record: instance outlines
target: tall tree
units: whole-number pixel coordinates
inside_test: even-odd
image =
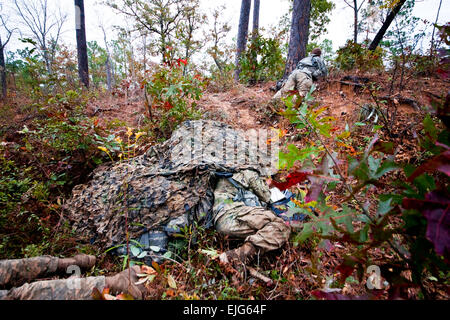
[[[369,50],[371,50],[371,51],[375,50],[383,38],[386,32],[394,19],[402,7],[406,0],[396,0],[398,1],[394,1],[395,5],[390,11],[380,29],[369,46]]]
[[[67,19],[67,15],[60,10],[57,12],[48,10],[48,0],[13,0],[14,2],[17,14],[20,19],[22,24],[27,28],[38,45],[37,49],[38,49],[45,63],[48,73],[52,74],[52,65],[57,49],[63,25]]]
[[[254,0],[253,17],[253,24],[252,33],[253,37],[256,37],[258,35],[259,25],[259,20],[260,4],[260,0]]]
[[[83,85],[87,88],[89,87],[89,74],[88,59],[86,39],[85,25],[85,21],[84,0],[74,0],[75,6],[76,28],[77,49],[78,57],[78,71],[80,80]]]
[[[6,64],[5,60],[4,49],[8,43],[15,29],[10,29],[8,28],[4,19],[0,14],[0,27],[6,31],[6,39],[4,43],[2,42],[1,33],[0,36],[0,80],[2,88],[2,99],[5,99],[7,95],[7,91],[6,70]],[[1,10],[1,5],[0,8]]]
[[[207,53],[211,56],[220,72],[222,72],[225,65],[224,59],[222,58],[225,53],[224,50],[225,44],[223,40],[225,39],[231,29],[227,22],[220,22],[221,12],[225,11],[225,7],[223,4],[221,7],[215,8],[212,14],[213,22],[211,28],[205,32],[205,37],[213,44],[207,49]]]
[[[290,34],[289,47],[284,76],[285,79],[292,71],[300,60],[306,56],[306,47],[308,42],[309,32],[310,17],[311,7],[311,0],[294,0],[292,15],[292,18]]]
[[[330,18],[332,10],[335,8],[335,4],[330,0],[311,0],[310,20],[309,35],[309,41],[315,41],[321,36],[327,33],[327,26],[331,20]]]
[[[195,38],[196,33],[206,22],[207,17],[199,11],[200,5],[199,0],[191,0],[190,3],[183,8],[184,12],[183,14],[184,18],[180,23],[177,37],[180,42],[182,53],[181,53],[188,62],[193,54],[199,50],[204,42]],[[188,65],[184,65],[183,73],[186,74]]]
[[[112,92],[112,87],[114,84],[114,78],[112,69],[111,64],[112,63],[111,58],[111,54],[109,48],[105,29],[103,25],[104,24],[100,24],[100,29],[101,27],[104,36],[105,48],[106,48],[107,58],[105,66],[106,66],[107,82],[108,91]],[[145,69],[145,65],[144,63],[144,67]]]
[[[172,50],[168,50],[169,47],[173,47],[176,34],[180,27],[180,23],[190,11],[185,9],[191,6],[192,0],[155,0],[151,1],[141,0],[108,0],[103,3],[123,14],[134,19],[136,30],[146,29],[154,40],[153,47],[156,48],[156,53],[160,54],[164,63],[170,59],[169,54],[173,54]]]
[[[434,48],[435,42],[434,44],[434,39],[435,31],[438,21],[441,7],[442,3],[442,0],[440,0],[439,5],[437,12],[435,23],[433,24],[433,28],[431,40],[430,52],[430,56],[433,56]]]
[[[249,21],[249,17],[251,5],[251,0],[242,0],[241,7],[239,25],[237,40],[237,46],[235,63],[236,67],[235,71],[234,76],[235,81],[239,81],[239,75],[241,70],[240,63],[240,58],[242,53],[245,49],[247,41],[248,33]]]
[[[358,29],[358,14],[361,8],[365,1],[366,0],[361,1],[361,2],[358,6],[358,0],[344,0],[344,1],[349,7],[353,9],[354,15],[354,40],[353,38],[354,43],[357,43]],[[353,1],[353,5],[352,3]]]

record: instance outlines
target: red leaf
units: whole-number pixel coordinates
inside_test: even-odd
[[[287,189],[292,186],[297,184],[307,179],[308,175],[309,175],[313,174],[310,172],[293,172],[288,175],[285,182],[278,182],[274,181],[272,182],[274,186],[275,186],[282,191]]]
[[[311,186],[308,191],[307,195],[305,197],[305,203],[308,203],[312,201],[317,201],[321,191],[324,184],[324,182],[318,179],[311,185]]]
[[[433,191],[425,195],[425,200],[413,199],[403,199],[402,206],[406,209],[414,209],[419,211],[423,214],[427,221],[427,228],[426,235],[427,239],[433,243],[436,253],[444,257],[447,261],[450,260],[450,199],[446,196],[437,191]]]
[[[411,182],[417,177],[422,174],[426,172],[431,172],[436,170],[444,173],[450,177],[450,150],[445,152],[429,160],[416,169],[412,175],[406,180]]]
[[[178,66],[179,65],[181,64],[179,63],[184,63],[182,64],[187,65],[187,59],[182,59],[181,58],[177,59]]]
[[[355,257],[351,256],[346,256],[343,261],[340,265],[336,267],[336,270],[340,272],[340,282],[343,283],[345,282],[346,278],[352,275],[359,260]]]
[[[169,110],[173,108],[173,105],[168,101],[166,101],[163,106],[163,107],[165,110]]]
[[[341,283],[344,283],[346,278],[350,276],[353,272],[355,270],[355,266],[348,265],[344,263],[340,265],[335,269],[341,273],[340,276]]]

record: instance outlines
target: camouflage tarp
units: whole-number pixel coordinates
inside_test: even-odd
[[[275,173],[275,161],[278,151],[273,132],[260,131],[240,132],[225,124],[213,121],[197,121],[187,121],[175,131],[170,139],[159,145],[153,147],[144,154],[128,161],[100,167],[94,171],[92,180],[88,183],[74,188],[72,197],[66,202],[65,209],[76,233],[92,243],[104,248],[124,243],[125,239],[125,211],[128,210],[128,226],[130,237],[135,239],[145,232],[163,226],[170,220],[189,212],[191,219],[204,222],[213,205],[213,189],[215,185],[214,171],[235,172],[244,169],[254,169],[265,177]]]

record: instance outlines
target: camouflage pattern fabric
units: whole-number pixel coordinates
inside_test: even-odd
[[[277,217],[274,213],[260,206],[250,206],[242,201],[234,201],[239,191],[228,179],[221,179],[218,183],[214,193],[215,199],[213,211],[214,213],[214,220],[217,231],[233,237],[245,239],[246,242],[250,242],[257,248],[264,252],[280,248],[284,243],[288,241],[290,233],[290,227],[284,223],[282,219]],[[233,179],[245,188],[254,192],[260,200],[266,203],[270,203],[270,191],[267,185],[257,172],[250,170],[244,170],[233,175]]]
[[[102,166],[94,171],[92,180],[88,183],[74,188],[72,197],[66,202],[65,208],[67,216],[77,234],[85,236],[88,241],[101,247],[106,248],[125,242],[125,212],[128,212],[129,237],[136,239],[147,230],[161,228],[171,220],[188,213],[191,220],[203,222],[212,209],[214,196],[213,191],[216,182],[213,172],[218,171],[234,172],[245,169],[253,169],[263,175],[268,176],[275,173],[272,154],[248,145],[250,138],[227,125],[219,122],[199,120],[200,121],[187,121],[174,132],[169,140],[150,149],[143,155],[124,162]],[[263,137],[265,145],[268,137]]]
[[[289,76],[286,82],[280,90],[274,95],[273,99],[279,99],[289,92],[289,91],[296,90],[298,91],[300,96],[304,97],[310,90],[312,86],[313,82],[307,74],[302,71],[298,70],[294,70]]]
[[[95,286],[100,292],[106,287],[106,281],[104,276],[99,276],[97,277],[77,278],[73,278],[57,280],[39,281],[31,283],[27,283],[19,287],[11,289],[7,292],[2,292],[0,299],[7,300],[92,300],[92,293]]]
[[[59,258],[47,256],[38,257],[22,259],[0,260],[0,288],[3,288],[21,285],[29,281],[42,277],[47,276],[57,271],[58,263]]]
[[[297,90],[301,96],[305,96],[309,92],[314,81],[319,79],[328,75],[328,71],[326,66],[323,60],[318,56],[313,54],[299,61],[297,65],[295,70],[291,73],[286,81],[282,84],[281,88],[273,97],[273,99],[279,99],[283,96],[288,92],[293,90]]]
[[[299,70],[304,73],[308,75],[309,77],[315,81],[319,79],[320,78],[327,76],[328,72],[327,68],[323,60],[318,56],[313,54],[299,61],[296,67],[296,70]]]

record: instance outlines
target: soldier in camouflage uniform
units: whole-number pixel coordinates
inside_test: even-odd
[[[75,265],[85,269],[92,268],[95,264],[96,258],[92,256],[81,254],[83,255],[78,255],[72,258],[60,258],[49,256],[44,256],[22,259],[0,260],[0,288],[4,288],[6,286],[19,286],[29,281],[48,276],[60,272],[65,272],[68,266]]]
[[[66,202],[66,212],[74,231],[86,238],[90,243],[104,250],[124,243],[125,237],[125,218],[124,211],[128,210],[128,233],[132,239],[137,239],[150,230],[164,230],[166,224],[187,214],[189,222],[196,221],[200,224],[208,225],[214,202],[214,192],[216,185],[215,172],[237,172],[251,168],[261,176],[269,176],[275,173],[271,153],[250,147],[245,134],[225,124],[213,121],[198,120],[184,122],[172,135],[170,139],[149,149],[146,154],[134,158],[129,161],[104,166],[96,169],[91,180],[87,184],[74,187],[72,198]],[[265,146],[267,138],[261,138]]]
[[[134,283],[138,280],[137,274],[140,273],[140,267],[136,266],[126,270],[114,276],[107,277],[103,276],[80,278],[75,278],[51,280],[44,280],[27,283],[38,278],[51,276],[58,272],[65,272],[69,266],[77,266],[83,269],[88,269],[93,267],[96,260],[94,256],[82,255],[78,255],[72,258],[59,258],[48,256],[43,256],[31,258],[7,260],[0,260],[0,289],[9,289],[7,290],[0,290],[0,299],[9,300],[87,300],[92,299],[93,288],[97,288],[101,293],[104,288],[110,288],[111,294],[117,294],[123,292],[128,292],[137,299],[141,299],[145,288]]]
[[[314,81],[316,81],[321,78],[327,76],[328,72],[327,68],[324,62],[321,57],[321,48],[317,48],[311,51],[311,55],[301,60],[297,65],[296,69],[291,73],[286,81],[282,86],[280,90],[274,95],[273,99],[279,99],[288,92],[296,89],[299,93],[303,98],[310,90]]]
[[[222,254],[221,260],[225,262],[234,255],[249,257],[257,250],[266,251],[279,248],[289,237],[289,228],[270,211],[263,208],[271,196],[263,178],[276,173],[273,155],[279,155],[274,143],[267,151],[250,142],[253,138],[225,124],[213,121],[199,120],[184,122],[172,135],[170,139],[159,145],[154,146],[141,156],[123,162],[108,164],[96,169],[91,180],[86,184],[75,187],[72,196],[65,204],[65,216],[71,224],[73,231],[98,248],[104,250],[124,243],[127,233],[131,239],[137,239],[152,230],[164,230],[171,221],[178,220],[196,221],[207,227],[212,221],[219,232],[246,239],[241,249]],[[112,293],[125,291],[140,299],[144,290],[135,285],[136,280],[128,281],[128,271],[134,278],[138,270],[133,267],[113,277],[95,277],[42,281],[32,283],[18,282],[0,288],[10,290],[4,293],[7,299],[90,299],[93,288],[109,287]],[[38,258],[40,267],[31,275],[14,275],[14,268],[6,267],[14,264],[10,259],[1,267],[10,278],[22,278],[27,281],[58,269],[56,258]],[[224,172],[232,175],[233,183],[225,178],[217,179],[216,172]],[[267,146],[266,141],[271,137],[257,134],[262,146]],[[128,215],[128,230],[125,229],[125,211]],[[244,189],[253,190],[254,194]],[[26,266],[33,261],[26,261]]]
[[[214,194],[215,199],[213,208],[215,227],[218,232],[234,237],[246,239],[244,244],[238,248],[224,253],[220,255],[220,260],[224,263],[228,263],[233,261],[244,262],[248,261],[258,252],[264,252],[280,248],[284,243],[288,241],[291,229],[282,219],[278,217],[271,211],[264,208],[265,205],[269,204],[271,194],[268,186],[258,173],[252,170],[244,170],[234,174],[231,178],[219,180],[215,189]]]

